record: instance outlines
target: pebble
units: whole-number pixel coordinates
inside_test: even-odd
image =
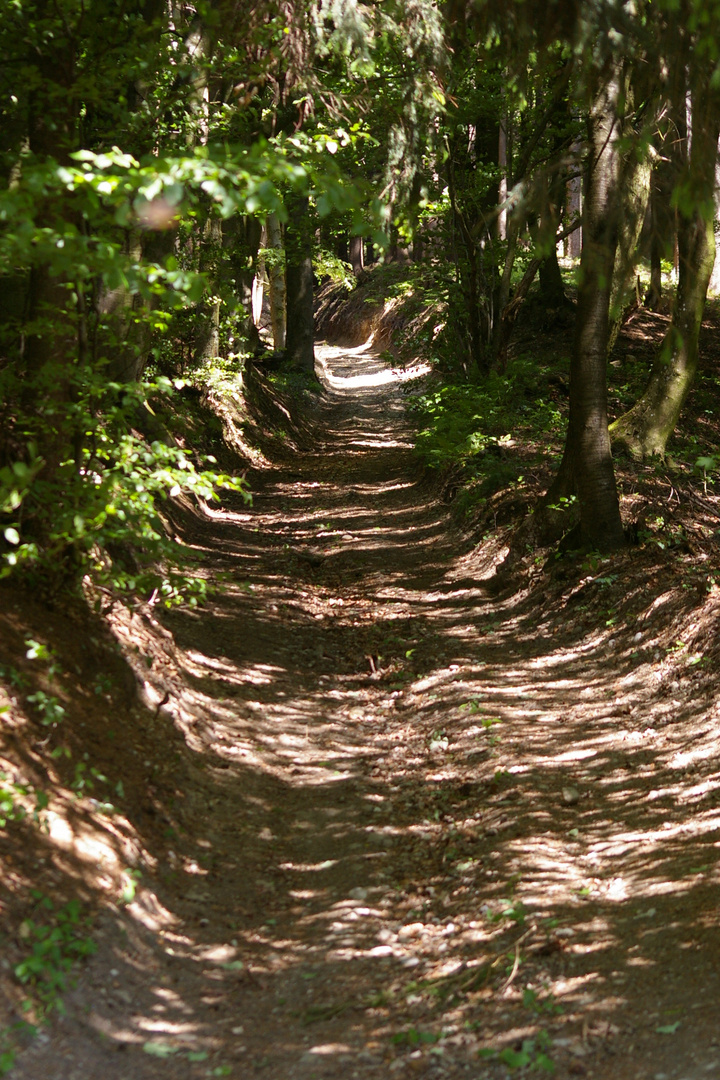
[[[361,901],[367,899],[368,895],[368,889],[360,887],[350,889],[349,894],[349,898]]]
[[[569,786],[562,788],[562,800],[565,805],[574,805],[578,803],[580,799],[580,793],[577,788]]]
[[[397,935],[400,941],[406,941],[421,936],[425,931],[425,925],[420,922],[414,922],[416,923],[406,924],[400,928]]]

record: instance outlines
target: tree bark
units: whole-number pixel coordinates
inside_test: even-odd
[[[309,373],[314,373],[315,363],[314,344],[313,289],[312,248],[313,240],[308,197],[289,199],[289,218],[286,229],[286,273],[287,319],[286,354],[292,365]]]
[[[250,350],[257,349],[260,345],[260,338],[252,317],[252,285],[255,274],[261,238],[261,223],[257,217],[236,215],[222,222],[222,240],[225,251],[225,263],[230,280],[242,308],[244,317],[241,330],[241,334]]]
[[[672,181],[668,174],[668,163],[664,160],[660,160],[653,169],[651,178],[649,214],[650,228],[650,284],[644,300],[645,306],[653,311],[660,311],[662,306],[662,261],[671,259],[674,248],[676,233],[676,215],[671,206]]]
[[[213,294],[199,302],[196,311],[196,326],[194,346],[194,362],[198,364],[209,361],[218,356],[219,352],[220,310],[220,299]],[[219,275],[219,267],[222,245],[222,223],[219,217],[209,216],[204,223],[200,245],[199,270],[209,278],[211,294],[218,290],[212,286],[217,286]]]
[[[359,236],[351,235],[349,239],[349,261],[355,275],[359,275],[362,271],[364,267],[364,242],[363,237]]]
[[[277,213],[268,215],[267,224],[267,245],[276,255],[267,268],[269,283],[269,297],[274,350],[279,351],[285,350],[286,336],[286,308],[285,275],[283,262],[284,252],[281,226]]]
[[[624,157],[620,187],[620,215],[618,233],[618,242],[615,256],[610,301],[610,326],[608,344],[608,355],[612,351],[622,325],[624,313],[628,303],[628,295],[634,280],[638,256],[638,244],[645,219],[650,195],[651,167],[649,159],[639,159],[634,142]]]
[[[588,157],[583,220],[583,246],[581,256],[575,342],[570,371],[570,415],[563,459],[556,479],[542,502],[547,506],[562,497],[576,495],[579,512],[579,540],[582,547],[606,551],[620,548],[625,542],[608,433],[606,371],[610,292],[618,229],[617,208],[620,171],[618,108],[621,95],[621,74],[616,68],[596,94],[589,115]]]
[[[688,164],[687,97],[687,81],[685,75],[685,61],[683,60],[673,88],[673,100],[667,116],[662,126],[658,146],[659,153],[651,175],[650,196],[650,254],[651,276],[650,285],[644,301],[647,307],[656,312],[662,309],[662,261],[672,259],[675,251],[677,231],[677,215],[672,203],[672,194]]]
[[[693,95],[692,140],[688,178],[693,184],[693,195],[684,194],[679,200],[678,241],[679,278],[671,325],[653,367],[649,384],[635,405],[611,426],[611,437],[638,459],[654,456],[663,456],[695,376],[698,362],[698,342],[706,298],[715,258],[714,215],[715,171],[720,130],[720,97],[709,87],[707,79],[701,90]],[[693,200],[691,206],[682,201],[689,198]]]
[[[540,292],[543,304],[546,308],[552,310],[564,307],[568,303],[557,255],[557,251],[555,247],[539,265],[539,280]]]

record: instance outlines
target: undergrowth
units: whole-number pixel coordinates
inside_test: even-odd
[[[53,1011],[63,1012],[62,996],[72,984],[71,971],[76,962],[93,954],[97,947],[88,934],[89,922],[78,900],[72,900],[59,908],[39,890],[33,890],[31,896],[35,903],[32,917],[24,920],[19,929],[19,937],[26,953],[13,969],[14,978],[23,986],[26,995],[20,1003],[22,1018],[10,1027],[0,1032],[0,1075],[5,1075],[12,1070],[20,1042],[33,1037],[48,1020]]]
[[[564,377],[538,363],[533,357],[524,354],[511,361],[504,373],[493,373],[481,382],[449,383],[415,398],[407,407],[419,417],[421,427],[416,440],[416,453],[427,468],[439,470],[455,469],[466,486],[460,509],[467,510],[479,499],[521,480],[528,463],[556,453],[566,419],[567,402]]]
[[[44,592],[85,580],[115,596],[153,598],[167,605],[186,601],[193,605],[204,598],[205,582],[193,571],[191,556],[170,533],[164,517],[163,504],[182,495],[201,501],[215,500],[219,489],[236,490],[249,498],[244,480],[218,469],[215,457],[186,449],[181,427],[176,434],[158,418],[173,417],[172,401],[186,383],[156,374],[137,384],[104,384],[79,372],[75,399],[68,407],[56,405],[53,417],[67,432],[80,428],[84,437],[75,439],[75,456],[50,465],[37,448],[48,435],[17,448],[14,460],[0,470],[0,578],[13,576]]]

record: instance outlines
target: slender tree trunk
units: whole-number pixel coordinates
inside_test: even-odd
[[[498,164],[500,172],[500,177],[498,195],[498,201],[501,206],[506,201],[508,192],[508,177],[507,173],[508,159],[508,133],[509,121],[506,109],[500,123],[498,146]],[[507,234],[507,210],[503,208],[497,216],[497,238],[504,241]]]
[[[258,348],[260,344],[259,335],[252,318],[252,284],[254,279],[261,236],[261,223],[256,217],[236,215],[222,222],[222,240],[224,251],[224,266],[236,295],[243,309],[244,316],[241,334],[250,350]]]
[[[517,317],[529,290],[542,263],[540,259],[532,259],[513,295],[502,311],[497,323],[497,331],[495,336],[496,360],[499,370],[504,371],[507,365],[507,357],[509,344]]]
[[[274,350],[279,351],[285,350],[286,334],[286,304],[284,254],[281,225],[277,213],[268,215],[267,224],[267,245],[275,255],[268,268],[269,286],[269,297]]]
[[[72,455],[70,448],[75,436],[67,409],[73,395],[74,362],[79,358],[81,337],[85,334],[85,314],[82,302],[71,303],[67,278],[55,274],[47,263],[36,262],[30,269],[26,301],[25,338],[22,359],[23,376],[22,405],[31,417],[42,416],[42,421],[34,434],[45,463],[43,479],[54,478],[62,460]],[[70,154],[76,147],[77,108],[70,93],[75,75],[75,53],[71,39],[57,42],[50,33],[47,50],[36,58],[32,74],[33,85],[29,97],[27,144],[29,149],[39,160],[53,159],[62,165],[70,163]],[[34,223],[39,227],[58,228],[63,222],[78,228],[80,223],[67,208],[48,199],[41,199]],[[52,9],[48,3],[39,3],[38,14],[48,17]]]
[[[295,198],[289,202],[289,218],[286,229],[286,267],[287,323],[286,353],[293,366],[314,374],[315,359],[314,352],[313,284],[312,250],[313,238],[309,210],[309,199],[305,198]]]
[[[639,160],[634,143],[624,158],[620,188],[620,218],[610,300],[610,326],[608,344],[608,354],[612,351],[618,336],[628,302],[629,292],[634,281],[638,255],[638,244],[645,219],[650,195],[651,167],[649,160]]]
[[[207,361],[217,357],[219,352],[220,302],[216,297],[211,296],[198,305],[196,316],[196,330],[194,346],[194,358],[196,363]],[[201,241],[199,269],[208,276],[211,283],[217,284],[219,276],[219,267],[222,245],[222,225],[220,217],[209,216],[204,224]]]
[[[99,288],[95,306],[98,331],[96,337],[96,360],[101,358],[107,361],[106,375],[110,381],[122,383],[134,382],[139,379],[146,364],[151,337],[148,315],[148,306],[137,294],[133,296],[124,284],[113,289]],[[125,254],[138,263],[145,255],[142,235],[136,229],[128,232],[124,246]],[[166,247],[169,239],[171,251],[173,236],[164,233],[152,239],[157,241],[161,235]]]
[[[674,249],[676,230],[675,214],[670,205],[672,186],[667,183],[666,163],[661,161],[654,167],[651,178],[649,215],[650,227],[650,284],[644,300],[645,307],[653,311],[660,311],[662,306],[662,261],[670,258]]]
[[[497,291],[494,308],[495,312],[492,329],[492,336],[490,349],[492,367],[503,366],[505,362],[507,345],[509,338],[507,331],[509,324],[505,314],[510,302],[511,281],[517,251],[519,227],[518,222],[514,216],[507,221],[506,232],[507,244],[503,271]]]
[[[633,407],[612,425],[611,435],[636,457],[663,456],[695,376],[698,360],[698,342],[706,298],[715,258],[714,215],[715,172],[720,124],[720,96],[710,89],[707,82],[693,97],[692,143],[690,152],[689,173],[694,185],[694,206],[679,202],[678,239],[679,278],[671,325],[654,365],[648,387]]]
[[[467,355],[462,360],[465,370],[473,368],[485,375],[488,371],[488,351],[486,347],[487,322],[481,310],[480,263],[482,256],[478,243],[468,227],[464,214],[458,202],[455,181],[455,171],[451,153],[448,172],[448,187],[453,221],[462,242],[462,250],[464,257],[459,257],[456,247],[456,264],[464,302],[464,317],[461,321],[464,325],[467,342]],[[455,229],[452,234],[454,243],[456,235]]]
[[[576,495],[579,509],[580,546],[605,551],[621,547],[625,543],[613,467],[607,421],[606,363],[611,279],[617,241],[617,208],[620,171],[618,109],[621,87],[620,73],[616,70],[596,95],[589,116],[588,160],[583,222],[583,235],[575,342],[570,371],[570,414],[564,454],[558,475],[543,502],[548,505],[561,496]]]

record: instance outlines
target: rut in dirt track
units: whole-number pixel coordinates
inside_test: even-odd
[[[660,1018],[678,977],[701,1004],[707,997],[718,940],[714,925],[695,933],[704,951],[689,980],[676,961],[683,928],[649,939],[632,967],[625,962],[649,929],[672,924],[668,866],[704,861],[713,826],[708,817],[638,852],[633,830],[655,835],[672,816],[661,794],[647,806],[648,774],[662,771],[675,748],[671,736],[639,749],[624,738],[633,711],[643,707],[644,677],[609,660],[602,635],[570,638],[561,612],[515,598],[495,600],[483,588],[500,553],[489,543],[482,558],[462,553],[459,536],[419,475],[412,453],[401,380],[368,351],[322,349],[326,383],[317,450],[267,475],[255,492],[253,508],[231,507],[198,525],[190,540],[225,583],[208,609],[170,613],[164,620],[174,639],[170,701],[162,708],[185,733],[183,767],[177,773],[173,827],[153,852],[158,864],[133,905],[100,925],[101,946],[70,1000],[70,1017],[20,1059],[19,1080],[155,1080],[160,1077],[293,1077],[503,1076],[500,1062],[478,1063],[478,1048],[511,1046],[554,1025],[557,1076],[640,1077],[656,1051],[624,1037],[633,1001]],[[693,1038],[666,1067],[668,1076],[691,1076]],[[565,1012],[527,1008],[529,985],[539,1001],[564,1001]],[[661,961],[667,982],[660,987],[652,969]],[[701,888],[692,901],[700,909],[707,903]]]

